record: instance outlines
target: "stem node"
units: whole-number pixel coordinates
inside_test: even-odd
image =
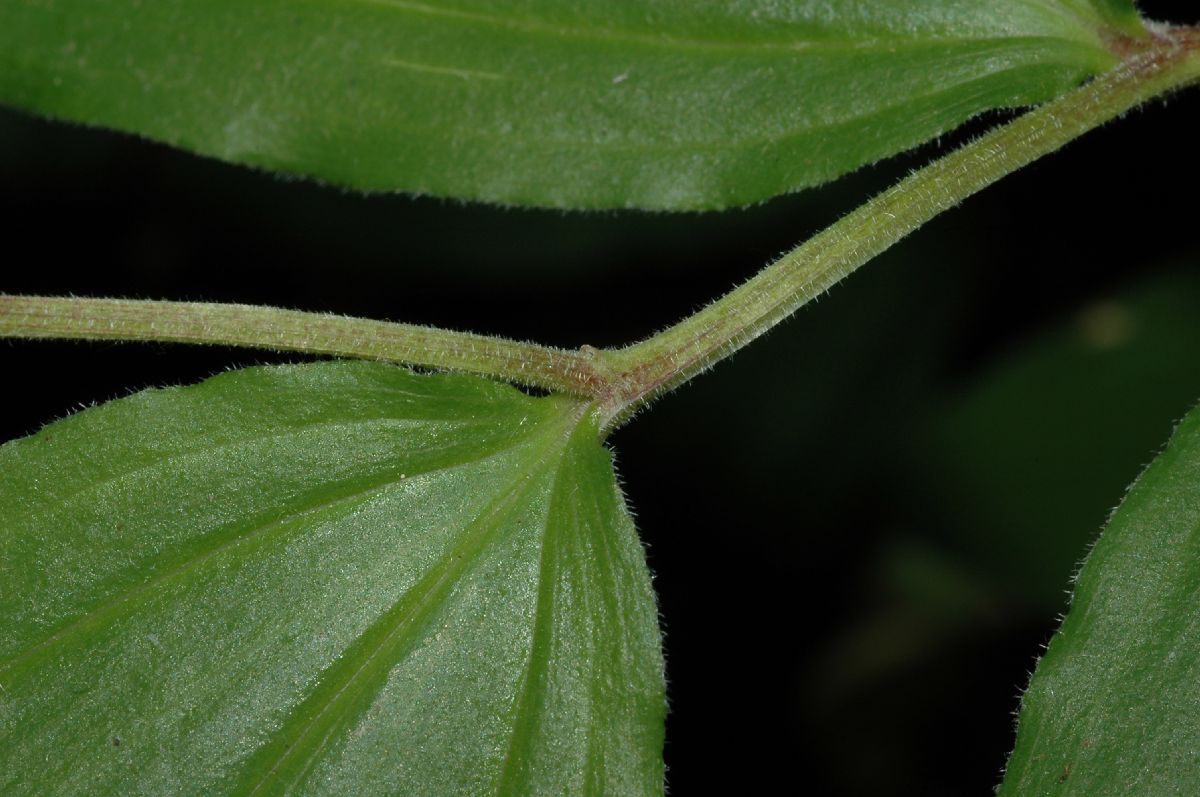
[[[583,345],[574,351],[427,327],[245,305],[0,295],[0,337],[47,338],[177,342],[229,345],[372,359],[474,373],[591,399],[599,408],[605,432],[624,421],[658,395],[680,385],[752,341],[817,296],[939,214],[1019,168],[1144,102],[1200,80],[1200,28],[1163,28],[1121,51],[1123,60],[1116,68],[1058,99],[1015,119],[914,173],[781,258],[724,297],[668,329],[638,343],[616,350]]]

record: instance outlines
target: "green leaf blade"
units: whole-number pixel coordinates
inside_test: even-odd
[[[1000,795],[1091,795],[1195,793],[1200,787],[1197,751],[1200,747],[1200,628],[1197,624],[1196,596],[1200,586],[1200,411],[1193,410],[1179,426],[1168,446],[1136,482],[1102,534],[1079,574],[1071,609],[1037,669],[1022,702],[1017,741]]]
[[[331,363],[312,366],[234,372],[187,389],[146,393],[87,411],[0,450],[3,591],[0,595],[0,785],[5,793],[241,792],[498,794],[514,765],[528,766],[530,787],[541,792],[562,770],[527,757],[535,745],[551,745],[607,777],[637,777],[639,795],[662,791],[663,676],[654,603],[641,551],[598,438],[574,401],[532,398],[478,378],[416,375],[387,365]],[[539,704],[523,699],[544,611],[557,630],[551,641],[585,635],[594,646],[551,645],[541,667],[561,689]],[[578,582],[592,594],[621,593],[638,610],[616,617],[589,606],[542,600],[547,578]],[[549,552],[577,531],[588,543],[552,572],[542,564]],[[597,573],[594,550],[619,549],[621,566]],[[609,772],[606,745],[639,766],[626,773]],[[558,711],[576,718],[573,727],[552,721]],[[601,504],[581,504],[575,496],[595,493]]]
[[[84,0],[23,3],[0,12],[0,102],[62,118],[129,131],[224,160],[314,177],[367,190],[399,190],[543,207],[699,209],[744,204],[811,186],[939,135],[984,110],[1042,102],[1115,63],[1105,38],[1144,35],[1129,3],[1116,0],[924,0],[876,6],[845,1],[820,7],[749,0],[734,3],[474,2],[387,0],[276,0],[93,4]]]

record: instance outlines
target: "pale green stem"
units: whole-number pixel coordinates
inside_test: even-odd
[[[653,398],[695,376],[760,335],[929,220],[1006,175],[1151,98],[1200,80],[1200,28],[1175,28],[1156,34],[1144,48],[1089,84],[1019,118],[923,168],[776,261],[746,283],[698,313],[643,342],[615,350],[564,350],[433,328],[250,306],[92,299],[0,296],[0,337],[136,340],[221,344],[375,359],[470,372],[596,399],[607,431]]]
[[[0,296],[0,337],[45,338],[203,343],[374,359],[476,373],[586,397],[595,396],[600,384],[585,354],[496,338],[428,327],[247,305],[24,296]]]
[[[603,371],[611,374],[612,392],[606,397],[605,410],[609,425],[625,418],[652,398],[684,382],[763,334],[796,310],[942,212],[1012,172],[1149,99],[1200,79],[1200,33],[1195,29],[1176,29],[1157,36],[1151,47],[1088,84],[985,135],[915,173],[780,258],[744,284],[692,316],[645,341],[614,351],[603,352]]]

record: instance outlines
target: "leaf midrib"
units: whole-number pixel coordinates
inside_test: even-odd
[[[556,474],[551,491],[551,505],[547,515],[553,517],[556,509],[570,513],[570,522],[560,522],[547,529],[538,569],[538,597],[534,621],[533,641],[515,704],[511,735],[497,780],[497,793],[512,793],[519,787],[513,762],[530,759],[536,728],[531,720],[544,693],[536,687],[543,686],[549,670],[554,634],[554,598],[561,581],[562,554],[558,547],[566,543],[565,534],[586,535],[591,531],[585,517],[602,517],[604,512],[594,491],[575,485],[567,498],[563,498],[563,480],[575,475],[587,466],[577,450],[564,455],[564,462]],[[593,794],[598,787],[603,793],[603,785],[596,786],[596,775],[604,770],[598,765],[597,726],[595,721],[582,722],[586,729],[584,772],[582,778],[584,794]],[[579,567],[593,566],[603,581],[610,584],[615,569],[611,534],[599,533],[588,550],[596,554],[590,562],[578,562]],[[586,615],[593,616],[598,610],[591,602],[597,597],[588,589],[582,589],[574,596]],[[592,678],[590,688],[589,720],[602,703],[598,679]],[[598,625],[592,624],[588,662],[593,667],[598,666],[593,658],[601,646],[597,638]],[[581,503],[587,501],[591,511],[581,511]],[[587,547],[587,541],[576,539],[576,544]]]
[[[553,601],[557,578],[557,547],[561,530],[550,520],[554,515],[560,481],[567,468],[562,462],[550,487],[546,526],[539,555],[537,574],[538,581],[529,654],[522,675],[520,689],[514,707],[514,717],[509,733],[509,741],[500,768],[497,791],[501,794],[512,793],[511,779],[514,775],[512,764],[519,748],[528,746],[532,733],[528,723],[535,696],[535,686],[548,670],[553,630]]]

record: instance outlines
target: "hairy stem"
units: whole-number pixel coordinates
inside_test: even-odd
[[[54,338],[215,344],[382,360],[482,374],[534,386],[591,398],[601,385],[585,354],[496,338],[428,327],[247,305],[25,296],[0,296],[0,337]]]
[[[1176,28],[1156,35],[1149,45],[1089,84],[1024,115],[921,169],[788,253],[732,292],[690,317],[645,341],[605,354],[606,364],[615,374],[605,410],[610,425],[630,415],[650,399],[690,379],[764,333],[793,312],[939,214],[1014,171],[1147,100],[1200,79],[1200,28]]]
[[[136,340],[221,344],[384,360],[475,373],[594,399],[600,407],[602,426],[607,432],[658,395],[690,379],[753,340],[856,269],[876,257],[929,220],[1010,173],[1143,102],[1200,80],[1200,28],[1171,28],[1132,48],[1118,67],[1086,85],[1007,124],[920,170],[771,264],[752,279],[699,312],[645,341],[611,351],[586,347],[573,351],[426,327],[251,306],[99,299],[0,296],[0,337]]]

